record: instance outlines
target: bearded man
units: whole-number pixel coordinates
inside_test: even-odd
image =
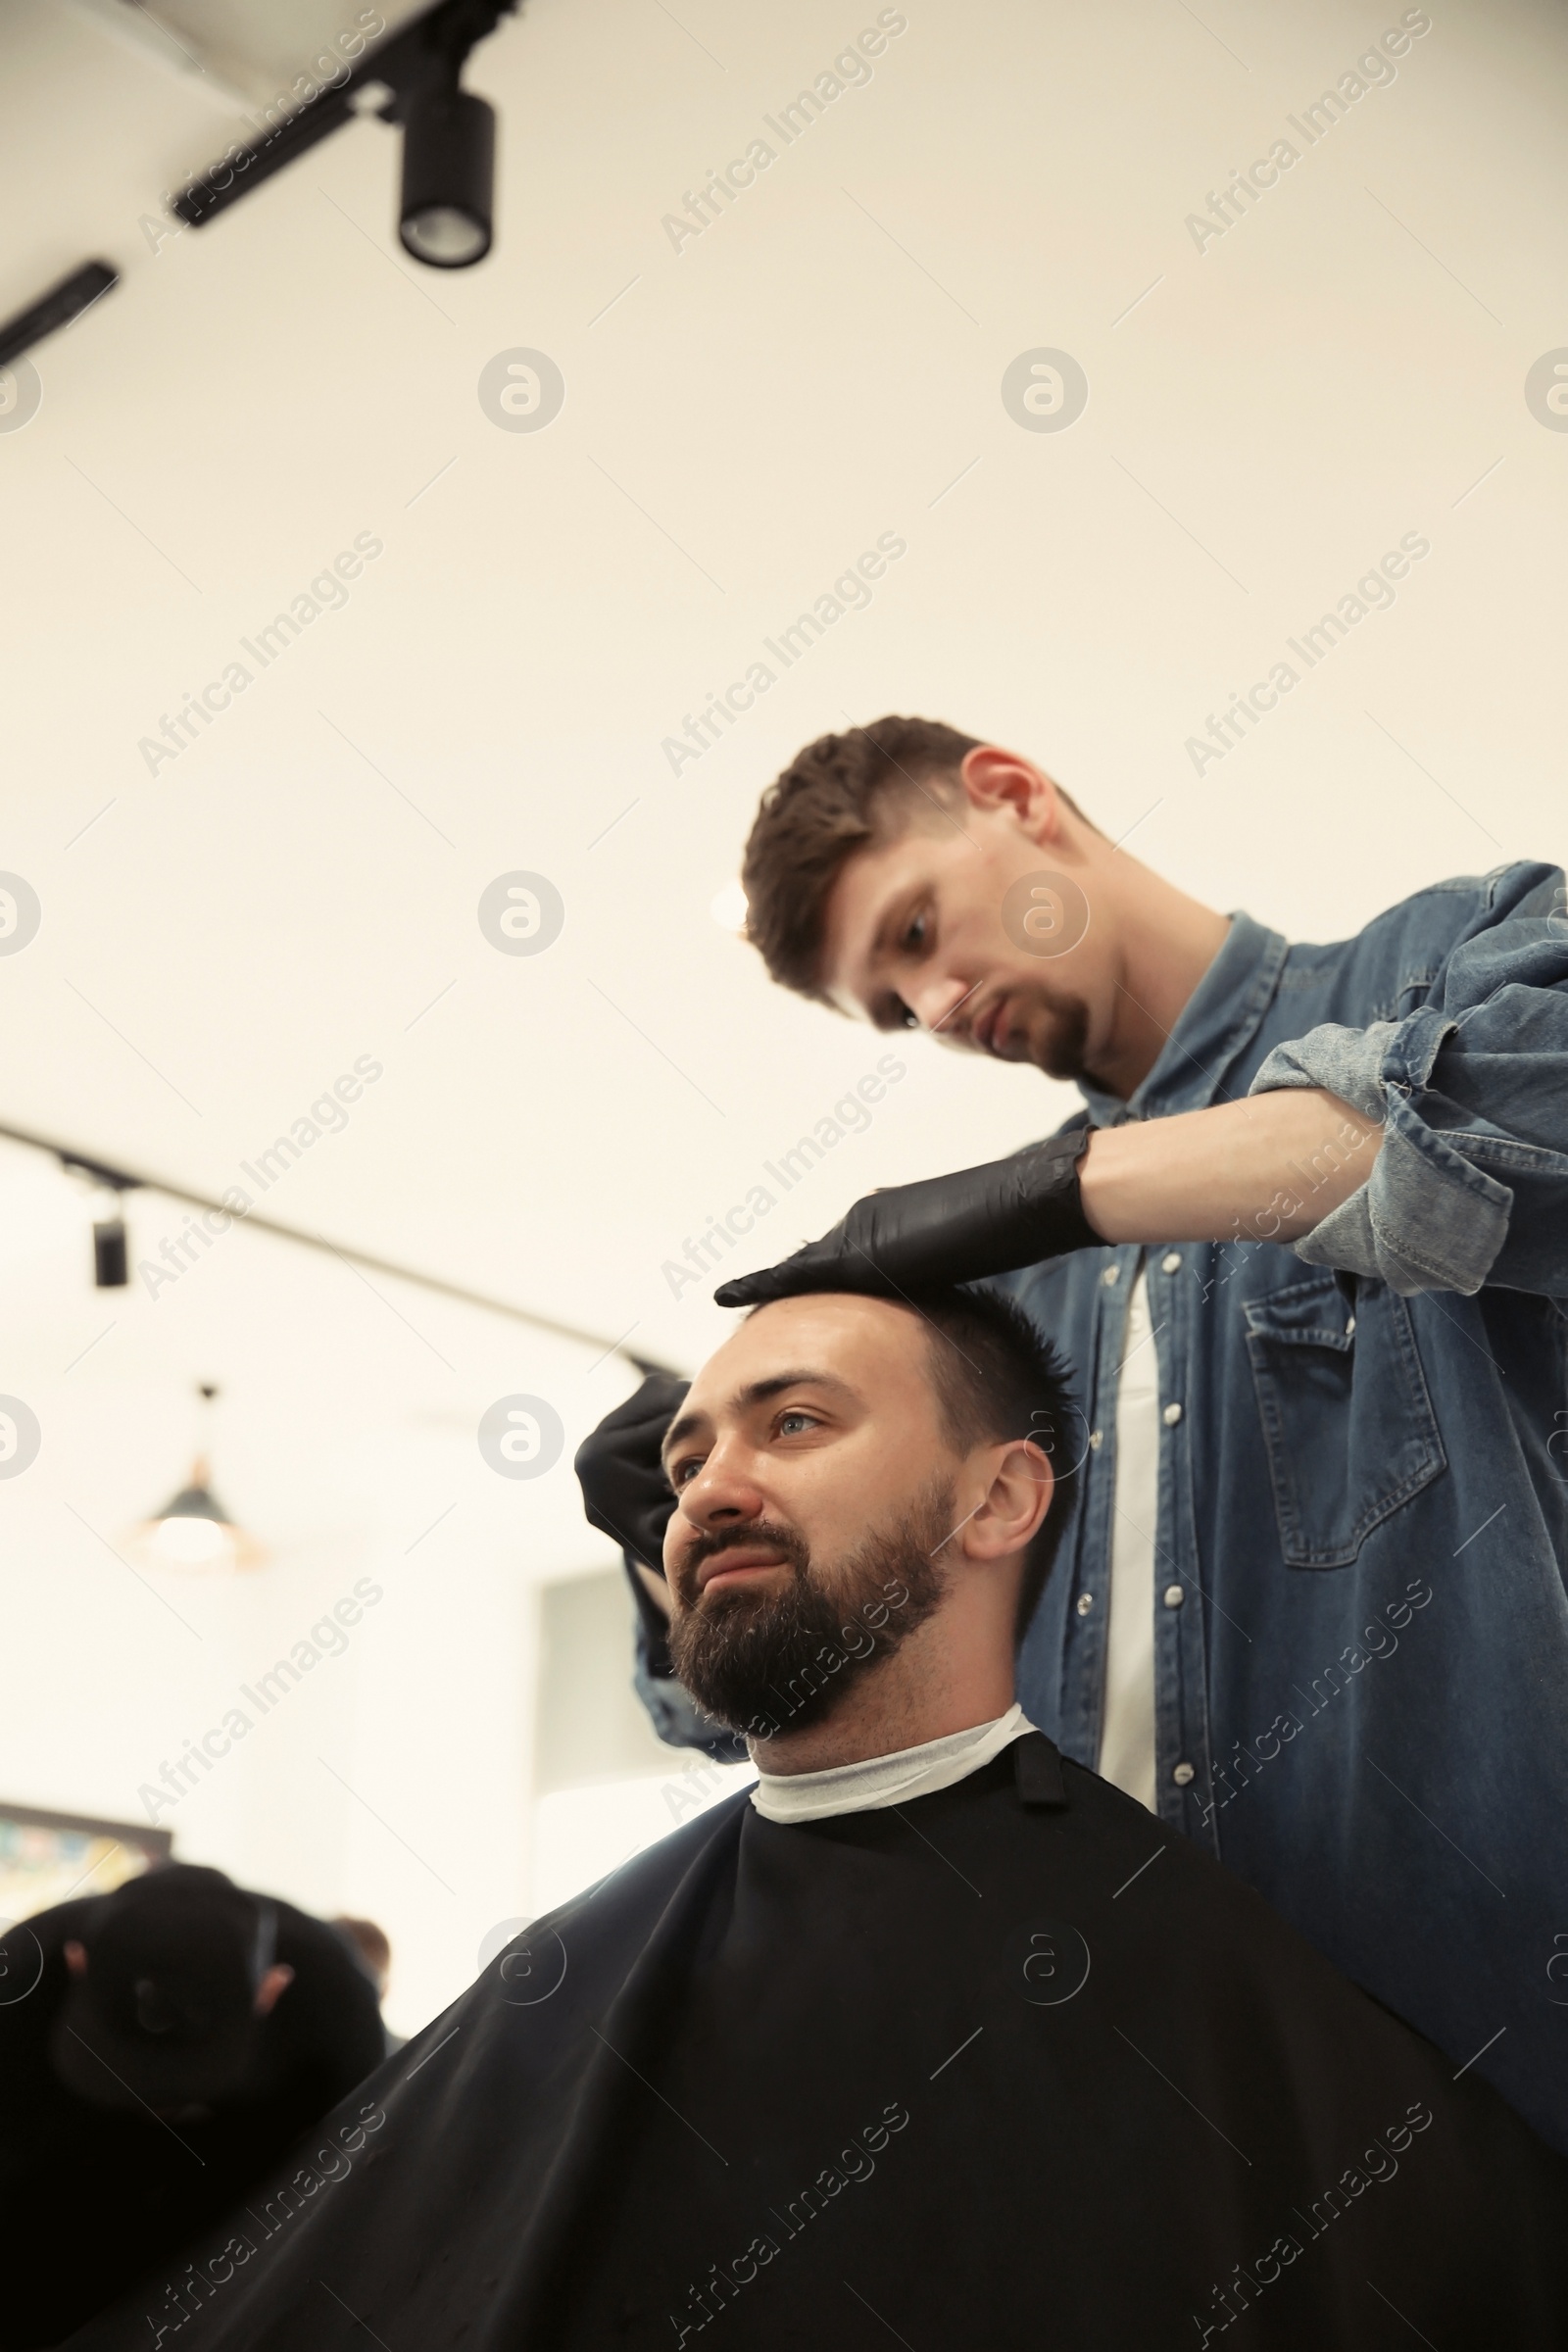
[[[361,2337],[420,2352],[603,2352],[606,2346],[844,2347],[1206,2345],[1242,2322],[1250,2345],[1378,2352],[1406,2331],[1446,2347],[1559,2347],[1568,2328],[1567,2166],[1485,2084],[1346,1982],[1242,1882],[1107,1782],[1062,1758],[1014,1700],[1014,1644],[1057,1538],[1064,1386],[1047,1346],[1011,1301],[954,1290],[902,1302],[846,1295],[792,1297],[750,1315],[699,1373],[663,1438],[673,1652],[689,1690],[749,1741],[760,1777],[528,1931],[458,2004],[384,2067],[288,2181],[276,2183],[136,2306],[79,2338],[79,2352],[177,2338],[183,2352],[332,2352]]]

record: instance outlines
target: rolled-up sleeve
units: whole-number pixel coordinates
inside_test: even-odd
[[[1327,1024],[1270,1053],[1250,1085],[1253,1094],[1294,1086],[1324,1087],[1383,1126],[1382,1141],[1367,1180],[1294,1246],[1302,1260],[1383,1280],[1401,1295],[1446,1289],[1471,1295],[1488,1285],[1553,1295],[1568,1294],[1568,906],[1560,869],[1533,864],[1509,866],[1486,878],[1477,916],[1447,955],[1419,1004],[1405,1016],[1358,1029]]]

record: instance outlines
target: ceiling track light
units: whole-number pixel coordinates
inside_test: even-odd
[[[496,116],[486,101],[460,88],[461,72],[473,46],[520,5],[520,0],[439,0],[439,4],[367,52],[337,87],[320,91],[270,133],[248,145],[231,147],[220,161],[195,176],[171,204],[171,213],[186,226],[201,227],[244,194],[364,110],[405,131],[398,231],[405,250],[427,266],[451,270],[471,267],[489,252],[493,239],[493,196]]]
[[[119,1204],[118,1195],[111,1195],[112,1213],[102,1213],[94,1219],[93,1228],[95,1288],[102,1290],[126,1287],[128,1279],[128,1252],[126,1228]]]
[[[409,102],[404,121],[404,145],[399,233],[405,250],[429,266],[448,269],[470,267],[489,251],[493,237],[495,112],[484,100],[458,87],[455,74],[450,87],[433,87]]]
[[[61,1166],[84,1179],[92,1188],[92,1228],[95,1288],[101,1290],[126,1287],[128,1280],[128,1240],[121,1200],[124,1192],[135,1189],[135,1179],[84,1157],[61,1152]]]
[[[119,271],[99,260],[85,264],[53,286],[35,302],[0,324],[0,371],[10,371],[13,362],[48,334],[74,324],[99,299],[119,283]]]
[[[476,1292],[428,1271],[381,1257],[356,1246],[351,1240],[333,1241],[320,1233],[280,1222],[251,1207],[236,1215],[231,1196],[221,1200],[160,1175],[134,1172],[96,1161],[67,1144],[0,1119],[0,1144],[9,1142],[53,1157],[68,1171],[82,1174],[118,1193],[140,1190],[159,1195],[208,1215],[214,1215],[375,1274],[413,1285],[435,1296],[505,1318],[572,1345],[590,1348],[597,1359],[619,1353],[642,1370],[670,1371],[667,1365],[646,1363],[614,1340],[492,1295]]]

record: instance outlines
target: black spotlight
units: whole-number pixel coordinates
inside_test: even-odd
[[[136,1180],[121,1171],[61,1149],[58,1155],[63,1168],[91,1185],[94,1286],[100,1290],[128,1286],[128,1244],[122,1204],[124,1193],[136,1189]]]
[[[496,116],[488,102],[457,86],[455,77],[450,85],[423,90],[409,101],[405,115],[400,222],[400,241],[415,258],[429,266],[450,269],[468,268],[485,257],[492,243]]]
[[[94,1220],[93,1227],[95,1288],[101,1289],[126,1287],[128,1278],[126,1227],[117,1205],[113,1215]]]

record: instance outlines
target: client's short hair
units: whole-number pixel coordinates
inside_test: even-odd
[[[956,1452],[966,1453],[982,1443],[1031,1439],[1050,1459],[1056,1483],[1047,1516],[1031,1542],[1020,1591],[1016,1634],[1020,1642],[1047,1580],[1073,1498],[1080,1449],[1072,1441],[1081,1417],[1072,1401],[1064,1366],[1058,1352],[1020,1306],[1007,1295],[984,1288],[955,1287],[916,1292],[906,1300],[925,1320],[931,1378],[945,1434]]]

